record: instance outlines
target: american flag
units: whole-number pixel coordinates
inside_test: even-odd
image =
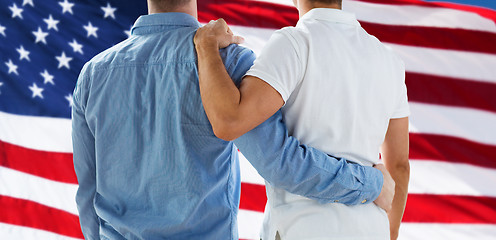
[[[411,176],[408,202],[400,233],[400,239],[496,239],[496,10],[496,2],[489,0],[466,0],[435,2],[416,0],[344,0],[343,9],[355,13],[362,26],[394,50],[406,63],[406,79],[411,110],[410,143]],[[0,0],[0,235],[0,239],[82,239],[74,197],[78,185],[72,165],[71,127],[70,118],[71,94],[82,65],[97,53],[126,38],[133,23],[138,16],[146,13],[146,1],[92,0]],[[246,46],[258,53],[275,29],[296,24],[298,15],[290,0],[199,0],[199,21],[204,22],[221,17],[225,18],[235,33],[246,37]],[[239,216],[239,233],[241,239],[258,239],[266,197],[262,179],[242,156],[242,193]],[[462,3],[478,4],[471,7]]]

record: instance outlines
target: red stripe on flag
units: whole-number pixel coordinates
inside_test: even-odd
[[[206,22],[220,18],[225,18],[228,23],[229,24],[277,29],[287,26],[294,26],[298,19],[298,13],[295,7],[288,6],[261,1],[239,0],[218,1],[208,0],[203,0],[198,2],[198,18],[200,22]]]
[[[256,184],[247,183],[241,182],[241,194],[240,209],[252,210],[253,211],[264,212],[265,206],[267,199],[266,195],[265,186]]]
[[[496,93],[496,84],[459,79],[454,78],[437,76],[425,74],[406,72],[406,82],[408,89],[408,93],[409,101],[451,106],[460,107],[473,108],[487,111],[496,112],[496,99],[493,94]]]
[[[496,54],[496,34],[494,33],[473,30],[444,28],[436,27],[410,26],[403,26],[380,24],[361,21],[359,22],[365,30],[376,37],[383,42],[414,46],[442,49],[456,50],[478,52],[492,54]]]
[[[496,198],[487,197],[471,196],[437,195],[427,194],[409,194],[407,205],[403,221],[406,222],[432,223],[460,223],[483,224],[496,224]],[[240,209],[262,212],[264,211],[266,201],[265,192],[265,187],[261,185],[242,183]]]
[[[426,160],[445,161],[455,163],[461,163],[496,169],[496,146],[482,144],[459,138],[439,135],[414,133],[410,133],[410,159],[421,160]]]
[[[30,174],[57,181],[66,183],[77,184],[77,180],[73,165],[72,153],[59,153],[35,150],[22,147],[5,142],[0,141],[0,166],[2,166],[13,169]]]
[[[496,37],[495,33],[472,30],[416,26],[402,26],[382,24],[361,21],[362,26],[371,34],[384,42],[413,46],[442,49],[457,50],[496,54]],[[298,12],[294,7],[264,2],[243,0],[230,0],[225,2],[202,1],[198,3],[200,5],[199,20],[205,22],[222,17],[230,24],[251,27],[278,29],[283,27],[296,25],[298,18]]]
[[[402,222],[434,223],[484,224],[496,224],[496,198],[486,197],[442,195],[420,194],[409,194],[405,212]]]
[[[44,230],[71,237],[79,238],[83,238],[80,228],[79,220],[77,215],[74,215],[61,210],[49,207],[32,201],[14,198],[6,196],[0,195],[0,205],[2,208],[0,216],[0,222]]]

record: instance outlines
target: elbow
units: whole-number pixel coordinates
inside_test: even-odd
[[[236,119],[232,119],[231,118],[227,119],[223,119],[213,122],[212,123],[213,133],[214,131],[215,136],[223,140],[228,141],[232,141],[236,139],[242,135],[238,129],[236,128],[240,125],[236,123]]]
[[[409,178],[410,174],[410,165],[408,160],[404,161],[402,161],[395,164],[387,168],[393,178],[399,177],[404,178]]]
[[[215,136],[223,140],[227,141],[231,141],[235,140],[238,136],[237,136],[230,130],[225,127],[215,127],[214,126],[213,131],[215,135]]]

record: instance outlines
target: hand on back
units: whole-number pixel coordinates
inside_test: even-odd
[[[392,203],[395,193],[395,182],[392,178],[388,171],[383,164],[378,164],[373,167],[381,171],[384,177],[384,181],[383,186],[381,192],[379,196],[374,202],[376,205],[388,212],[390,211],[392,207]]]

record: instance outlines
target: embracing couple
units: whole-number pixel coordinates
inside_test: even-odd
[[[408,148],[408,106],[403,62],[376,39],[363,30],[353,14],[341,10],[341,0],[294,0],[300,16],[297,26],[276,30],[257,59],[251,50],[236,45],[244,39],[234,35],[221,18],[202,27],[197,21],[197,0],[148,0],[149,15],[141,16],[133,26],[131,37],[96,56],[83,67],[74,92],[73,125],[74,164],[79,183],[76,199],[83,233],[86,239],[238,239],[237,215],[240,195],[240,176],[237,147],[265,180],[268,200],[261,235],[262,240],[324,239],[353,240],[381,240],[396,239],[406,202],[409,177]]]

